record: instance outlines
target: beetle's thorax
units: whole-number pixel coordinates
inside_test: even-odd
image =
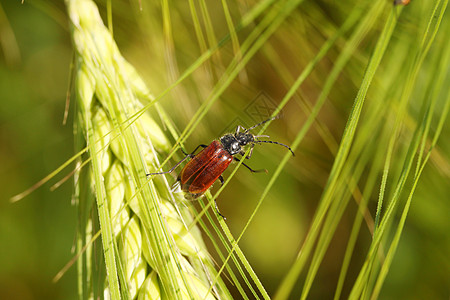
[[[230,134],[226,134],[220,138],[220,141],[224,149],[230,153],[232,155],[234,155],[240,152],[241,148],[239,142],[234,135]]]
[[[254,137],[252,134],[248,133],[238,133],[234,135],[232,134],[227,134],[221,137],[220,141],[225,150],[229,152],[231,155],[235,155],[241,152],[243,146],[248,145],[246,144],[254,142]]]
[[[244,132],[239,133],[235,134],[235,137],[241,146],[244,146],[255,141],[255,138],[253,134]]]

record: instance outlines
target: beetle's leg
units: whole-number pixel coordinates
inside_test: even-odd
[[[254,170],[250,167],[244,163],[242,163],[245,167],[249,169],[252,173],[256,173],[263,172],[268,173],[268,171],[266,169]],[[234,160],[235,160],[239,162],[241,161],[238,158],[234,157],[233,156]]]
[[[183,153],[187,156],[191,157],[191,158],[193,157],[195,152],[201,147],[205,148],[209,146],[208,145],[202,144],[199,145],[189,154],[185,152],[182,148],[180,148]]]
[[[215,208],[219,216],[221,216],[225,221],[226,219],[226,217],[220,213],[216,200],[214,200],[215,206]]]
[[[243,150],[240,151],[239,154],[247,159],[251,158],[255,144],[252,144],[250,150],[249,154],[246,157],[245,155],[245,151]]]
[[[180,145],[180,150],[182,151],[185,156],[189,156],[189,154],[183,150],[183,147],[182,149]]]
[[[239,125],[238,125],[236,129],[235,135],[236,135],[240,132],[241,128],[243,131],[247,131],[246,130],[243,126]]]
[[[146,174],[147,176],[154,175],[158,175],[167,174],[172,172],[183,162],[189,157],[191,156],[187,155],[184,158],[178,162],[177,164],[168,171],[162,172],[150,173]]]
[[[222,217],[225,221],[226,219],[226,217],[220,213],[216,200],[214,198],[215,208],[216,210],[218,215]],[[219,179],[222,185],[224,184],[224,180],[222,174],[221,176],[220,174]]]
[[[159,175],[171,173],[183,162],[188,158],[191,158],[195,156],[194,153],[201,147],[206,148],[207,146],[208,145],[201,144],[195,148],[193,152],[189,154],[185,153],[183,149],[181,148],[180,148],[183,153],[185,154],[185,157],[181,160],[173,167],[170,170],[163,172],[150,173],[146,174],[147,176],[154,175]]]

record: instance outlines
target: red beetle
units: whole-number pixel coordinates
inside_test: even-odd
[[[276,118],[274,117],[257,124],[247,129],[239,125],[234,134],[227,134],[221,137],[220,140],[215,140],[209,145],[200,145],[190,154],[184,153],[187,155],[171,169],[165,172],[151,173],[146,175],[157,175],[170,173],[184,161],[188,158],[192,158],[182,170],[177,179],[181,184],[181,188],[185,193],[185,199],[195,199],[203,195],[213,184],[218,178],[223,185],[224,180],[221,175],[233,160],[240,161],[235,155],[239,154],[247,159],[251,157],[255,143],[271,143],[280,145],[286,147],[294,155],[290,147],[279,142],[263,140],[257,140],[261,137],[269,137],[264,135],[258,136],[249,133],[250,130]],[[245,157],[245,151],[243,147],[250,144],[251,149],[249,155]],[[242,164],[252,172],[267,172],[267,170],[254,170],[244,163]],[[205,148],[195,156],[194,153],[201,147]]]

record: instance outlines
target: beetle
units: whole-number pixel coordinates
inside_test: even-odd
[[[234,134],[226,134],[217,140],[213,140],[209,145],[202,144],[196,147],[194,151],[190,154],[184,153],[185,157],[169,170],[164,172],[150,173],[146,176],[166,174],[171,173],[184,161],[188,158],[192,159],[187,163],[178,176],[177,180],[181,185],[181,189],[185,194],[185,198],[189,200],[193,200],[202,196],[213,184],[218,178],[223,185],[224,181],[222,174],[233,161],[239,161],[241,160],[234,156],[239,155],[248,159],[252,156],[254,145],[261,143],[270,143],[280,145],[286,147],[295,157],[295,154],[289,146],[275,141],[265,140],[259,140],[260,137],[269,137],[265,135],[254,135],[249,131],[265,123],[278,118],[273,117],[259,123],[247,129],[239,125]],[[243,162],[242,164],[253,173],[258,172],[267,172],[267,170],[254,170]],[[252,148],[246,157],[244,148],[248,145]],[[200,147],[204,149],[197,154],[195,153]]]

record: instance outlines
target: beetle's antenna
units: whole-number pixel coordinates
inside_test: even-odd
[[[294,157],[295,155],[291,148],[288,146],[284,144],[277,142],[273,141],[255,140],[254,143],[268,143],[277,144],[283,146],[289,150],[292,154]]]
[[[255,125],[245,130],[244,133],[248,133],[251,130],[259,126],[264,124],[265,123],[273,120],[279,118],[279,115],[276,116],[271,118],[270,118]]]

